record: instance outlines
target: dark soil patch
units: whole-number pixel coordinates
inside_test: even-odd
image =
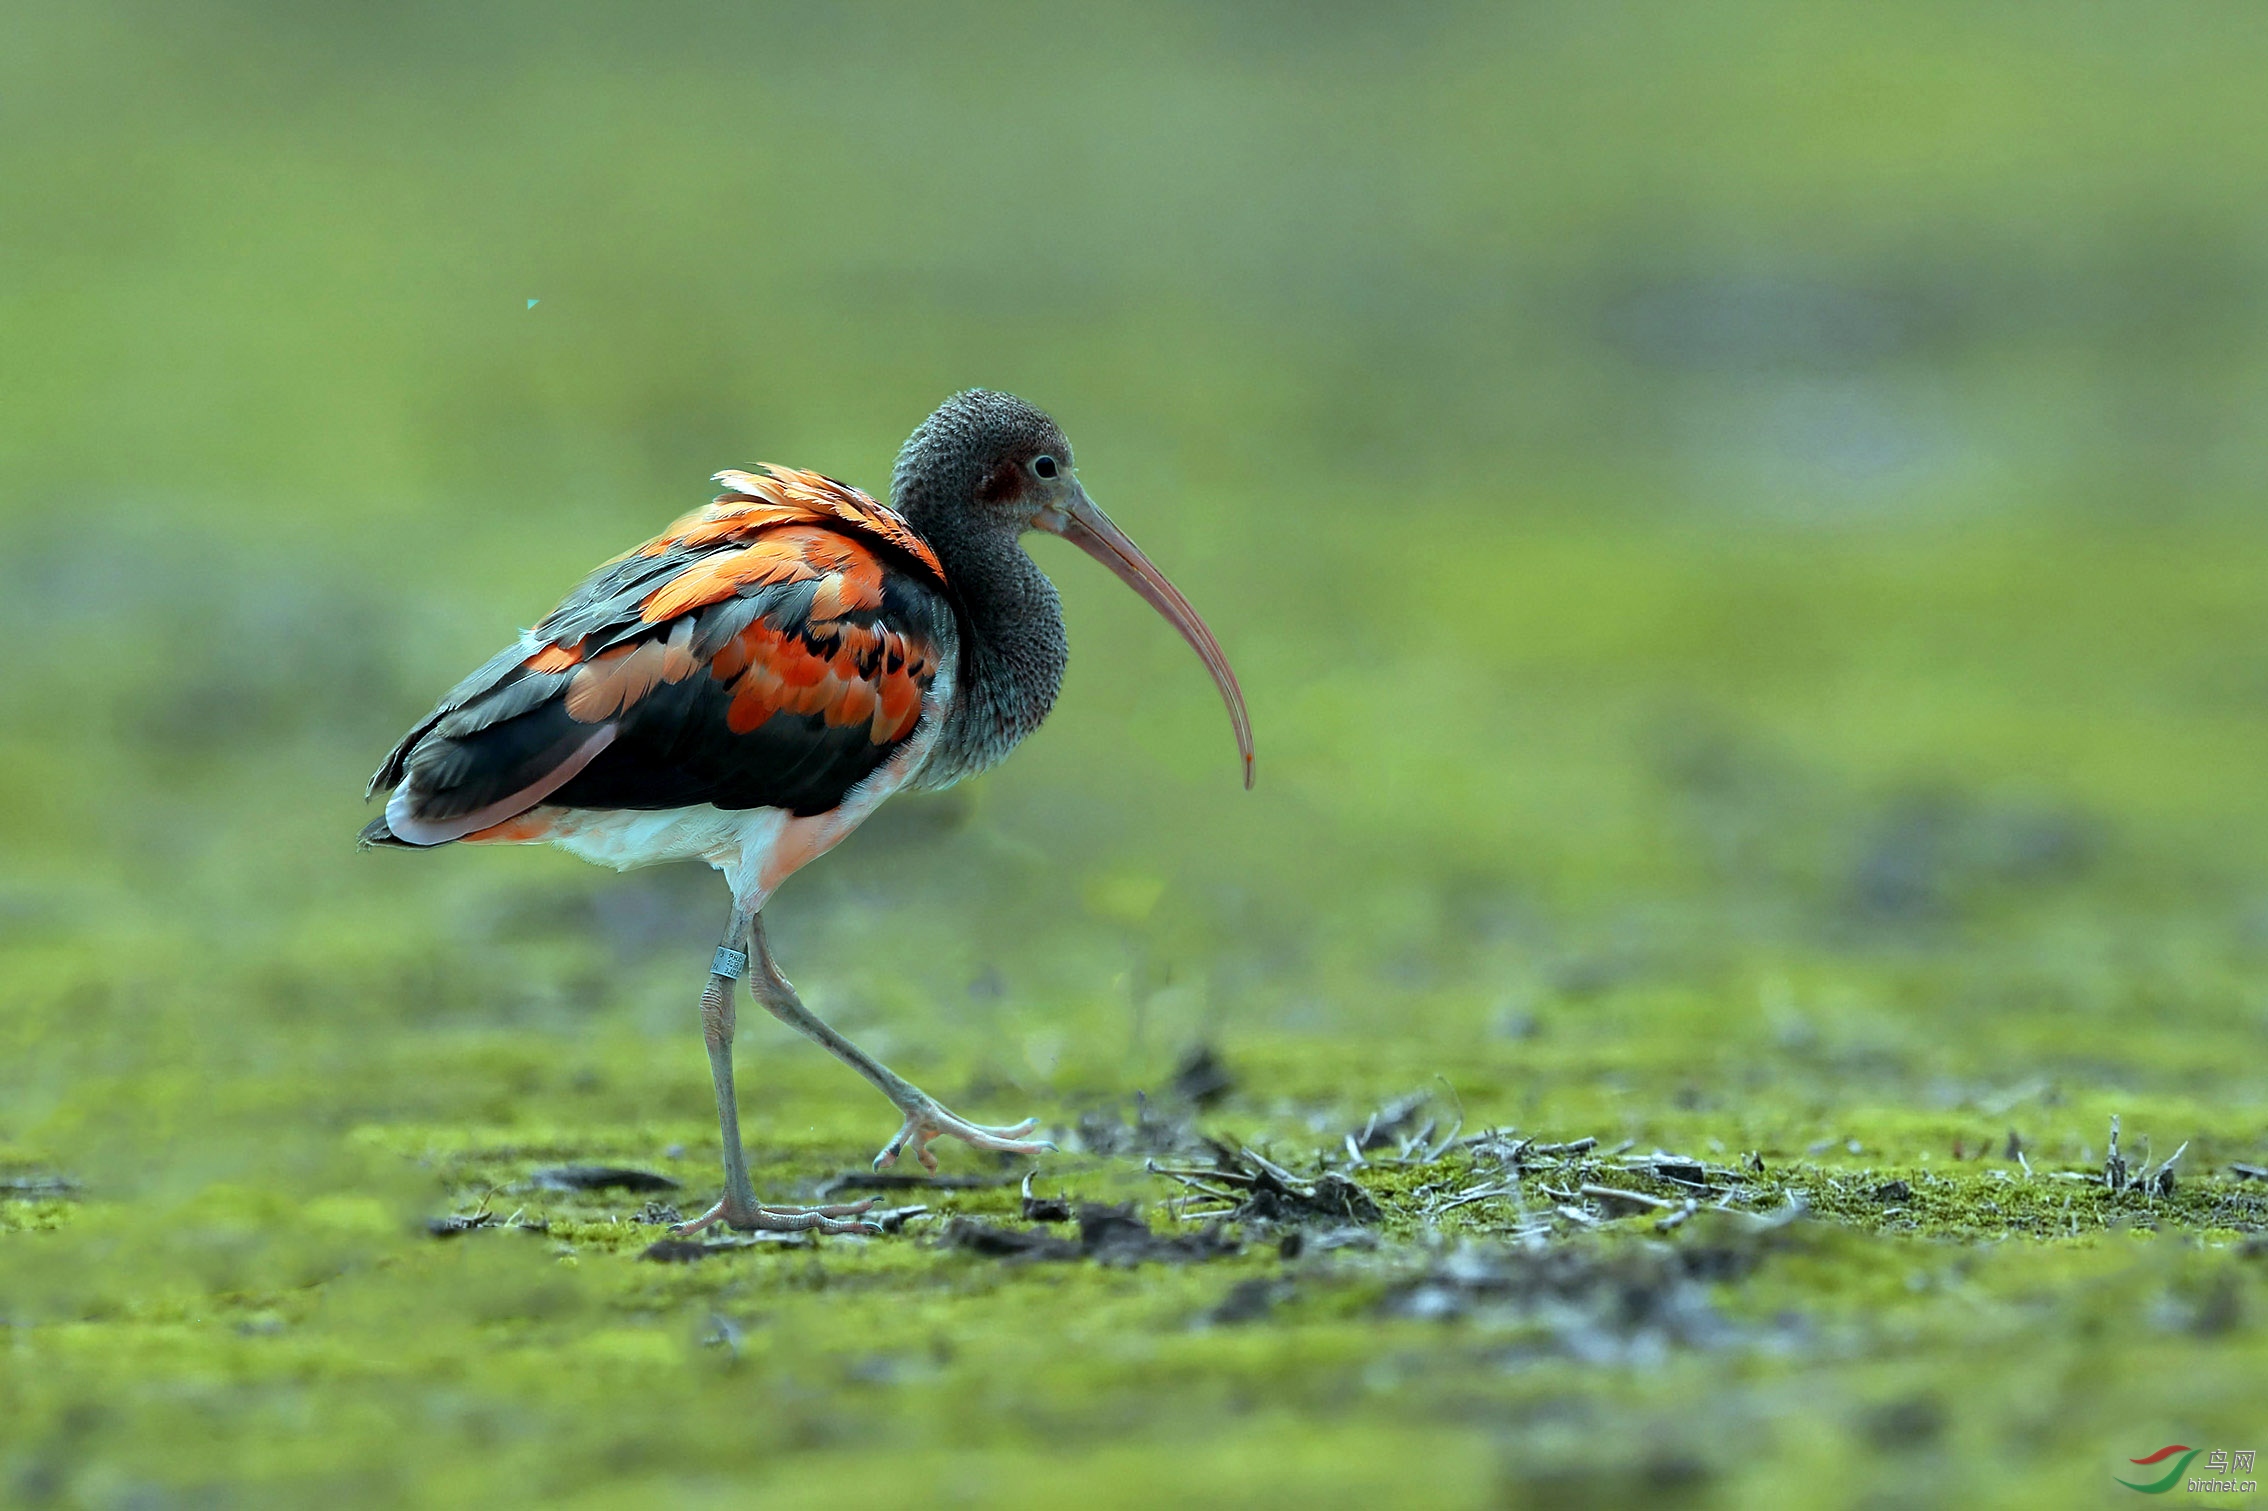
[[[636,1168],[594,1165],[563,1165],[540,1169],[530,1174],[529,1181],[538,1188],[559,1191],[620,1190],[651,1193],[680,1189],[680,1183],[669,1176]]]
[[[1081,1203],[1077,1215],[1079,1232],[1076,1239],[1032,1229],[1015,1229],[959,1217],[948,1224],[939,1240],[944,1247],[1015,1261],[1063,1261],[1090,1259],[1110,1266],[1130,1266],[1148,1262],[1179,1263],[1201,1262],[1238,1253],[1242,1246],[1216,1222],[1194,1233],[1161,1235],[1153,1231],[1131,1203],[1116,1205]]]

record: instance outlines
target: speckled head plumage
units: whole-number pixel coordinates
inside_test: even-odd
[[[917,427],[901,449],[893,473],[891,505],[926,538],[938,543],[963,534],[1019,534],[1029,527],[1044,494],[1053,494],[1069,484],[1074,473],[1070,443],[1052,417],[1016,395],[974,388],[951,396]]]
[[[901,451],[893,475],[892,505],[941,557],[972,630],[969,729],[947,731],[946,745],[994,760],[1043,719],[1059,685],[1067,653],[1054,589],[1016,542],[1019,535],[1035,529],[1065,537],[1110,570],[1175,626],[1208,667],[1231,714],[1248,788],[1254,775],[1250,725],[1234,674],[1217,641],[1190,603],[1088,496],[1074,471],[1070,443],[1054,420],[1035,405],[1008,393],[972,388],[952,395],[916,428]]]

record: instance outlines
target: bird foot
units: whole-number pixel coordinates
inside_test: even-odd
[[[1037,1127],[1037,1118],[1027,1118],[1014,1125],[998,1126],[977,1125],[959,1117],[925,1096],[907,1109],[903,1127],[871,1162],[878,1172],[895,1163],[901,1153],[909,1149],[925,1170],[935,1172],[939,1164],[927,1145],[938,1136],[952,1136],[980,1149],[1028,1155],[1055,1151],[1054,1143],[1023,1138]]]
[[[734,1201],[730,1193],[701,1216],[675,1225],[670,1230],[675,1237],[689,1237],[717,1224],[741,1231],[849,1233],[876,1235],[884,1231],[878,1222],[858,1216],[877,1204],[873,1197],[851,1204],[808,1207],[771,1205]]]

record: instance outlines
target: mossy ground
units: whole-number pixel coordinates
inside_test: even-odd
[[[1236,1085],[1201,1113],[1176,1099],[1174,1061],[1209,1023],[1170,983],[1057,1006],[1017,987],[1065,965],[1058,930],[1006,931],[992,960],[943,987],[858,936],[903,918],[1039,908],[1053,862],[942,905],[919,894],[1000,849],[990,797],[865,839],[783,910],[784,948],[817,999],[972,1114],[1040,1113],[1067,1147],[1038,1163],[1037,1190],[1135,1203],[1163,1231],[1185,1189],[1081,1130],[1186,1124],[1313,1174],[1327,1158],[1380,1204],[1370,1241],[1283,1253],[1283,1226],[1249,1224],[1241,1253],[1200,1264],[1015,1263],[938,1244],[951,1216],[1022,1226],[1012,1170],[949,1147],[945,1173],[999,1183],[884,1195],[934,1209],[892,1237],[766,1243],[679,1265],[640,1260],[661,1233],[643,1193],[545,1191],[527,1177],[560,1163],[622,1164],[672,1177],[686,1206],[707,1197],[716,1153],[689,1000],[716,884],[699,876],[598,877],[538,854],[341,858],[395,896],[362,919],[226,946],[147,923],[123,965],[108,938],[58,925],[16,948],[14,1169],[69,1172],[84,1189],[0,1203],[8,1247],[7,1466],[17,1498],[75,1504],[253,1499],[294,1503],[819,1504],[919,1492],[967,1504],[1802,1504],[1849,1501],[2066,1505],[2101,1495],[2112,1471],[2164,1441],[2246,1443],[2262,1341],[2268,1189],[2231,1172],[2264,1144],[2242,1060],[2260,1032],[2233,1015],[2250,950],[2241,911],[2135,909],[2118,899],[2151,850],[2133,831],[2072,874],[2011,886],[1993,923],[1876,918],[1831,889],[1786,933],[1701,941],[1670,909],[1597,968],[1571,923],[1446,935],[1443,975],[1413,985],[1386,954],[1358,969],[1328,946],[1280,965],[1281,1023],[1309,990],[1347,1016],[1324,1026],[1231,1020],[1213,1039]],[[752,1149],[767,1192],[802,1197],[861,1165],[890,1118],[854,1079],[757,1019],[742,1032]],[[1609,1289],[1554,1308],[1487,1304],[1417,1316],[1386,1302],[1454,1255],[1534,1244],[1595,1260]],[[1414,1091],[1440,1157],[1348,1159],[1343,1136]],[[1691,1255],[1709,1329],[1648,1324],[1664,1271],[1618,1272],[1618,1254]],[[2186,1145],[2171,1194],[2109,1193],[2099,1182],[2113,1113],[2137,1168]],[[1117,868],[1060,916],[1131,951],[1167,952],[1145,919],[1110,921]],[[1461,1129],[1596,1146],[1519,1169],[1446,1136]],[[651,908],[655,893],[684,905],[658,938],[593,939],[591,917]],[[1603,1184],[1702,1209],[1674,1226],[1581,1194]],[[2105,937],[2084,975],[2038,941],[2071,936],[2091,908]],[[1701,1163],[1697,1179],[1661,1179],[1630,1160],[1664,1149]],[[486,1211],[499,1225],[438,1240],[424,1219]],[[2158,1004],[2132,1026],[2085,999]],[[1263,1303],[1231,1320],[1223,1304],[1259,1280]]]
[[[2111,6],[977,7],[977,11],[495,5],[400,13],[222,4],[24,10],[0,58],[0,1224],[0,1503],[128,1508],[258,1505],[2096,1505],[2162,1444],[2262,1449],[2268,1139],[2268,629],[2260,30],[2239,14]],[[354,853],[361,781],[402,725],[585,569],[703,498],[707,472],[770,457],[880,486],[896,439],[945,392],[975,382],[1025,391],[1064,418],[1092,489],[1210,616],[1251,694],[1260,786],[1239,792],[1224,722],[1186,649],[1089,562],[1038,546],[1064,591],[1075,658],[1057,715],[1002,771],[943,798],[899,801],[777,900],[773,938],[812,1006],[964,1114],[1064,1129],[1034,1186],[1191,1232],[1176,1167],[1212,1160],[1194,1134],[1362,1183],[1376,1219],[1232,1225],[1237,1251],[1190,1263],[1007,1259],[944,1239],[955,1219],[1024,1228],[1014,1180],[881,1195],[933,1210],[889,1237],[765,1243],[659,1264],[650,1205],[706,1201],[718,1159],[694,1004],[725,901],[705,873],[599,874],[551,852]],[[894,1120],[856,1078],[744,1011],[743,1112],[762,1190],[791,1199],[862,1167]],[[534,1172],[576,1162],[654,1171],[676,1191],[550,1191]],[[1346,1135],[1421,1092],[1434,1137],[1348,1156]],[[2112,1118],[2137,1170],[2181,1153],[2170,1193],[2100,1186]],[[1204,1044],[1235,1084],[1193,1109],[1175,1070]],[[1019,1175],[948,1146],[948,1177]]]

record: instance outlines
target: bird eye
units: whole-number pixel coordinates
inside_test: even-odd
[[[1043,479],[1052,479],[1058,476],[1059,466],[1055,458],[1050,455],[1042,455],[1032,460],[1031,467],[1034,474]]]

